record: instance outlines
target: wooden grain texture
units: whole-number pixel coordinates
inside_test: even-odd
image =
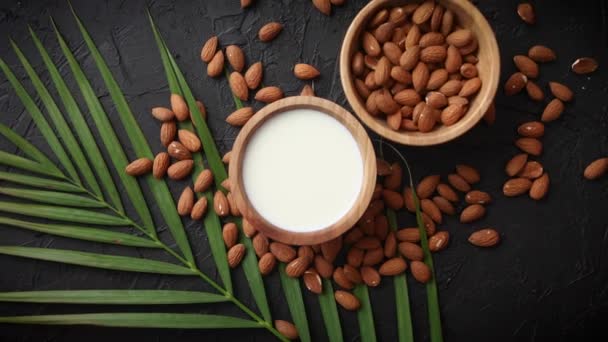
[[[229,177],[232,183],[232,191],[235,196],[237,204],[244,217],[267,236],[275,240],[289,244],[305,245],[316,244],[335,238],[351,228],[359,219],[366,209],[371,199],[375,183],[376,173],[375,153],[368,135],[364,128],[350,113],[340,106],[330,101],[318,97],[308,96],[296,96],[283,99],[266,106],[255,114],[241,130],[234,144],[229,170]],[[339,220],[330,226],[310,232],[294,232],[285,230],[270,223],[257,212],[251,204],[244,190],[242,172],[242,165],[247,144],[255,132],[265,121],[274,116],[290,110],[304,108],[317,110],[332,116],[345,126],[352,134],[359,147],[364,165],[363,170],[363,181],[361,190],[352,208]]]
[[[479,122],[494,99],[500,76],[500,55],[494,32],[481,12],[467,0],[443,0],[437,1],[456,15],[457,21],[461,26],[469,29],[473,32],[479,43],[478,54],[479,61],[476,66],[482,82],[481,91],[472,99],[467,114],[455,124],[450,126],[442,125],[430,132],[395,131],[388,127],[385,120],[378,119],[367,112],[364,101],[357,93],[354,83],[354,78],[350,70],[351,58],[355,52],[359,50],[359,37],[370,19],[382,8],[391,7],[413,2],[409,0],[376,0],[371,2],[361,10],[352,22],[346,33],[342,46],[340,57],[340,69],[342,85],[347,99],[356,114],[367,126],[380,135],[392,141],[406,145],[417,146],[425,146],[441,144],[456,138],[465,133]]]

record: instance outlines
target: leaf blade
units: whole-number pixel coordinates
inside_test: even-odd
[[[359,323],[360,335],[362,342],[376,342],[376,337],[373,314],[367,286],[358,283],[353,292],[357,296],[361,303],[361,307],[357,312],[357,318]]]
[[[225,296],[207,292],[189,291],[159,290],[139,290],[81,290],[37,291],[11,292],[0,292],[0,302],[41,303],[84,304],[104,304],[127,305],[162,305],[211,303],[224,302],[228,300]]]
[[[323,278],[323,292],[318,297],[320,308],[328,338],[330,342],[341,342],[344,340],[342,332],[340,320],[336,303],[334,296],[334,292],[332,284],[330,280]]]
[[[35,173],[59,178],[63,178],[63,175],[59,172],[50,168],[47,169],[45,165],[39,163],[23,157],[0,150],[0,164],[4,164],[4,165],[17,168]]]
[[[12,130],[7,126],[1,123],[0,124],[0,133],[4,136],[27,155],[34,160],[41,164],[49,166],[56,169],[55,165],[36,147],[24,138],[19,135]],[[58,174],[61,174],[58,169]]]
[[[0,201],[0,211],[48,219],[81,223],[92,224],[116,226],[126,226],[130,225],[130,221],[123,218],[89,210],[66,207],[36,204],[21,203]]]
[[[104,208],[104,204],[88,197],[67,193],[52,191],[35,190],[19,188],[0,187],[0,194],[2,194],[18,198],[55,205],[91,208]]]
[[[61,191],[68,192],[81,193],[85,192],[85,190],[70,183],[38,177],[0,171],[0,180],[8,181],[13,183],[46,189],[51,190]]]
[[[47,248],[6,246],[0,246],[0,254],[16,256],[40,260],[57,262],[76,265],[112,270],[145,273],[179,275],[196,275],[196,272],[189,268],[165,262],[140,258],[93,253]]]
[[[311,340],[308,322],[300,285],[299,279],[290,277],[285,272],[285,263],[279,263],[279,273],[282,287],[293,320],[297,328],[300,340],[304,342],[310,342]]]

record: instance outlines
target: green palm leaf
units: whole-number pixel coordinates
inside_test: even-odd
[[[353,292],[357,296],[360,301],[361,305],[360,309],[357,312],[357,316],[359,324],[360,336],[362,342],[376,342],[376,337],[373,314],[367,286],[360,284],[355,287]]]
[[[51,190],[67,192],[82,193],[87,191],[81,187],[77,186],[70,183],[38,177],[0,171],[0,180],[8,181],[13,183]]]
[[[280,262],[279,269],[279,273],[282,287],[285,294],[289,309],[293,320],[298,330],[300,340],[304,342],[311,341],[308,322],[300,285],[299,279],[290,277],[285,273],[285,264]]]
[[[342,332],[340,320],[334,295],[334,290],[331,281],[323,278],[323,292],[318,297],[320,307],[325,326],[328,336],[329,342],[341,342],[344,340]]]
[[[38,202],[64,206],[82,207],[89,208],[101,208],[105,207],[103,203],[84,196],[73,194],[54,191],[34,190],[18,188],[0,187],[0,194],[6,195]]]
[[[130,221],[126,219],[103,213],[87,210],[67,207],[33,204],[0,201],[0,211],[48,219],[89,224],[93,224],[113,226],[125,226],[130,225]]]
[[[79,107],[55,65],[39,39],[32,29],[28,27],[33,40],[44,62],[62,102],[78,136],[84,150],[89,157],[89,161],[94,169],[96,174],[99,179],[113,206],[119,213],[124,213],[124,209],[118,191],[107,166],[103,158],[100,150],[89,128]],[[144,225],[153,226],[151,218],[148,218]]]
[[[27,155],[39,163],[44,165],[49,168],[54,169],[59,176],[62,172],[41,152],[32,144],[22,137],[16,133],[12,131],[9,127],[1,123],[0,124],[0,134],[4,135],[4,136]]]
[[[223,328],[261,328],[262,326],[258,322],[227,316],[203,314],[165,313],[96,313],[92,314],[77,314],[55,315],[0,317],[0,323],[34,324],[57,325],[93,325],[111,327],[161,328],[196,329]]]
[[[80,184],[80,180],[76,171],[71,161],[60,142],[40,110],[31,97],[24,88],[4,61],[0,57],[0,68],[4,73],[18,96],[21,100],[25,108],[31,116],[36,125],[59,160],[68,173],[70,177],[76,184]]]
[[[0,254],[24,257],[33,259],[65,263],[96,268],[124,271],[160,274],[187,275],[197,275],[196,271],[177,265],[165,262],[139,258],[92,253],[48,248],[24,247],[0,246]]]
[[[0,293],[0,302],[44,303],[85,304],[105,304],[128,305],[158,305],[214,303],[227,301],[227,297],[207,292],[189,291],[157,290],[137,290],[82,290],[46,291],[4,292]]]
[[[133,115],[119,86],[112,75],[107,65],[86,29],[70,5],[71,10],[80,30],[104,81],[116,108],[123,125],[134,149],[136,154],[140,157],[154,158],[152,152],[141,129],[137,123]],[[178,214],[173,199],[166,182],[159,181],[150,175],[144,177],[166,222],[177,245],[186,259],[193,265],[195,264],[194,258],[184,227]]]
[[[29,62],[15,42],[11,38],[10,43],[32,82],[32,83],[44,105],[59,135],[71,156],[74,162],[78,167],[90,189],[98,197],[102,197],[102,193],[98,183],[80,147],[57,105]]]
[[[66,225],[42,223],[31,222],[4,217],[0,217],[0,223],[16,227],[53,235],[89,241],[113,244],[125,246],[153,248],[160,248],[161,246],[153,240],[110,230],[70,225]]]
[[[44,165],[26,158],[0,150],[0,163],[5,165],[40,174],[54,177],[63,178],[61,172],[56,169],[48,168]]]

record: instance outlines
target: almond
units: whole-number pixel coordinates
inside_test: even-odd
[[[384,249],[384,254],[386,258],[390,258],[394,256],[396,252],[397,246],[397,241],[394,232],[389,232],[385,240]]]
[[[336,267],[333,273],[333,278],[334,282],[342,288],[349,290],[354,288],[354,284],[347,278],[342,267]]]
[[[460,164],[456,166],[456,171],[467,183],[472,184],[478,183],[480,180],[480,175],[478,171],[473,167],[468,165]]]
[[[401,105],[410,106],[414,106],[420,102],[421,100],[419,93],[412,89],[406,89],[401,91],[394,96],[394,100]]]
[[[395,81],[400,82],[395,85],[398,86],[400,85],[404,87],[407,85],[411,84],[412,80],[412,77],[410,72],[406,71],[403,67],[396,65],[391,68],[390,75]],[[402,91],[403,90],[398,90],[400,91],[394,92],[395,95]]]
[[[410,119],[403,119],[401,125],[401,129],[408,131],[418,131],[418,127],[416,123],[414,123],[414,121]]]
[[[253,115],[254,114],[253,109],[252,107],[244,107],[239,109],[238,109],[232,113],[225,119],[227,123],[228,123],[233,126],[240,126],[238,127],[245,125],[248,121]]]
[[[243,69],[245,65],[245,57],[243,52],[241,48],[235,45],[229,45],[226,49],[226,56],[231,66],[236,72],[240,73]]]
[[[256,62],[249,67],[244,76],[245,81],[248,88],[252,90],[257,88],[260,84],[263,77],[263,67],[261,62]]]
[[[447,53],[447,49],[441,45],[431,46],[422,49],[420,53],[420,60],[425,63],[442,63],[446,59]]]
[[[379,60],[380,59],[369,55],[365,55],[364,58],[364,63],[366,67],[370,69],[375,71],[376,68]]]
[[[230,248],[237,244],[238,238],[238,229],[235,223],[229,222],[224,225],[222,230],[222,234],[223,240],[227,248]]]
[[[245,245],[241,244],[236,244],[228,250],[227,256],[228,262],[230,268],[234,268],[238,266],[242,260],[246,252],[246,248]]]
[[[441,109],[447,106],[448,102],[446,97],[442,93],[434,91],[429,91],[431,92],[428,92],[425,98],[425,102],[430,106],[435,109]]]
[[[182,192],[179,198],[177,206],[177,210],[179,215],[184,216],[188,215],[191,213],[194,203],[194,193],[190,187],[186,187]]]
[[[430,268],[423,262],[421,261],[412,261],[410,265],[410,269],[413,277],[419,282],[422,283],[426,283],[431,279],[432,275]]]
[[[520,72],[515,72],[517,73],[512,74],[506,82],[504,87],[506,96],[511,96],[516,94],[520,92],[525,87],[528,80],[526,75]]]
[[[381,280],[380,274],[373,267],[367,266],[363,266],[360,270],[363,282],[368,286],[373,287],[375,287],[379,285]]]
[[[467,206],[461,213],[460,218],[460,222],[463,223],[469,223],[475,221],[479,219],[485,215],[485,207],[479,204],[474,204]]]
[[[419,5],[413,13],[412,16],[412,22],[419,25],[425,22],[430,19],[433,13],[435,6],[435,1],[428,0]]]
[[[354,245],[354,247],[358,248],[363,250],[374,249],[381,247],[381,243],[377,237],[366,236],[358,240]]]
[[[434,196],[432,200],[442,213],[444,213],[448,215],[452,215],[455,214],[455,209],[451,202],[444,198],[440,196]]]
[[[400,128],[402,119],[401,113],[402,112],[398,111],[393,114],[389,115],[387,115],[386,122],[387,122],[387,126],[393,130],[396,131]]]
[[[343,270],[344,274],[348,280],[355,284],[359,284],[362,283],[362,280],[360,272],[354,267],[348,264],[344,265]]]
[[[463,82],[459,80],[449,80],[439,88],[439,92],[443,93],[445,96],[449,97],[454,96],[458,94],[462,88]]]
[[[341,249],[342,245],[342,237],[340,236],[338,237],[333,239],[325,242],[321,244],[321,251],[323,256],[327,261],[332,262],[334,261]]]
[[[544,173],[541,177],[537,178],[532,184],[529,193],[530,197],[535,200],[539,200],[545,197],[548,191],[550,182],[548,174]]]
[[[207,115],[206,110],[204,105],[201,101],[197,100],[195,102],[197,109],[198,109],[203,120],[206,120]],[[190,118],[194,126],[196,126],[192,116],[193,114],[191,110],[190,114]]]
[[[211,171],[212,170],[206,169],[202,171],[201,171],[197,177],[194,184],[194,191],[197,192],[204,192],[208,190],[212,184],[213,182],[213,175]]]
[[[487,192],[476,190],[472,190],[465,195],[465,199],[466,203],[471,204],[487,204],[491,202],[491,196]]]
[[[379,59],[379,60],[375,70],[375,75],[374,73],[375,81],[376,85],[380,86],[383,85],[389,80],[390,76],[391,69],[392,67],[390,62],[387,57],[383,56]]]
[[[420,199],[425,199],[430,197],[435,190],[440,180],[440,175],[431,175],[423,178],[419,183],[416,189],[417,194]]]
[[[421,209],[422,211],[430,217],[433,221],[439,223],[439,225],[442,221],[442,216],[441,212],[434,202],[432,200],[428,199],[423,199],[420,201]]]
[[[308,267],[311,261],[308,257],[298,257],[288,263],[285,269],[286,274],[290,277],[295,278],[302,276]]]
[[[518,134],[525,137],[535,138],[539,138],[543,136],[544,134],[544,124],[540,122],[536,121],[531,121],[533,122],[527,122],[520,125],[517,130]]]
[[[389,13],[388,9],[383,9],[379,11],[378,11],[371,20],[368,25],[368,28],[374,28],[387,21],[389,17]]]
[[[209,63],[213,58],[216,53],[218,45],[218,37],[216,36],[212,36],[205,42],[202,48],[201,53],[201,60],[206,63]]]
[[[173,141],[168,145],[167,150],[167,151],[171,157],[180,160],[185,160],[192,159],[192,155],[190,151],[181,143],[178,141]]]
[[[503,194],[508,197],[513,197],[521,195],[527,192],[531,187],[532,183],[529,179],[523,178],[513,178],[504,183],[503,188]]]
[[[374,31],[373,34],[377,41],[381,44],[387,42],[391,39],[393,32],[395,28],[395,23],[391,22],[385,22],[377,27]]]
[[[258,35],[259,39],[263,42],[269,42],[276,38],[283,28],[283,25],[277,22],[270,22],[261,27],[258,33]]]
[[[392,42],[385,42],[382,48],[384,54],[389,60],[393,65],[399,65],[399,61],[402,54],[402,50],[398,47],[398,45]]]
[[[556,82],[549,82],[549,86],[552,93],[555,97],[562,101],[567,102],[568,102],[572,100],[574,95],[572,91],[566,86],[560,83]]]
[[[165,175],[168,168],[170,164],[170,158],[168,154],[169,153],[163,152],[159,152],[154,159],[153,164],[152,171],[154,178],[159,179],[161,179]]]
[[[603,176],[608,170],[608,157],[607,157],[597,159],[591,163],[585,168],[584,173],[584,177],[589,180],[594,180],[599,178]]]
[[[446,69],[448,73],[454,73],[458,71],[461,67],[462,63],[462,56],[461,56],[459,51],[455,46],[451,45],[449,45],[446,52],[445,69]]]
[[[512,58],[517,68],[525,75],[529,78],[537,78],[539,74],[539,69],[537,64],[530,58],[526,56],[522,55],[517,55]]]
[[[258,257],[260,257],[269,252],[269,241],[264,234],[260,233],[254,236],[252,240],[252,244],[255,252]]]
[[[515,145],[522,150],[522,151],[535,156],[540,156],[543,148],[542,143],[540,140],[533,138],[520,138],[515,141]]]
[[[185,148],[191,152],[195,152],[199,151],[201,147],[201,143],[198,137],[192,132],[188,130],[184,129],[180,129],[178,132],[178,138],[179,140]]]
[[[517,8],[517,12],[522,21],[526,22],[525,23],[530,25],[535,24],[536,19],[535,17],[535,13],[534,9],[530,3],[520,3]]]
[[[430,46],[434,46],[443,45],[445,41],[445,38],[441,33],[437,32],[428,32],[421,36],[420,40],[419,41],[419,45],[421,48],[425,48]]]
[[[524,168],[520,170],[517,174],[518,177],[526,178],[531,179],[535,179],[539,177],[543,174],[543,167],[539,162],[535,161],[530,161],[525,164]]]
[[[571,68],[574,73],[579,74],[588,74],[594,72],[598,67],[598,63],[595,59],[588,57],[581,57],[583,58],[579,58],[572,64]]]
[[[171,109],[163,107],[153,107],[151,111],[153,117],[158,120],[164,122],[173,120],[175,118],[175,114],[174,113]]]
[[[530,80],[528,80],[526,84],[526,91],[528,95],[533,101],[537,101],[539,102],[543,100],[544,98],[544,93],[543,91],[537,84]]]
[[[448,80],[448,72],[444,69],[438,69],[431,72],[427,85],[427,90],[436,90],[442,87]]]
[[[424,107],[424,108],[420,114],[418,122],[418,127],[420,132],[428,132],[432,131],[437,121],[435,114],[436,109],[432,108],[432,107],[428,105]]]
[[[375,57],[379,56],[381,53],[381,48],[378,41],[376,39],[372,34],[368,32],[364,32],[362,36],[362,46],[365,52],[369,55]]]
[[[406,209],[411,212],[415,212],[415,206],[414,202],[412,189],[410,187],[406,187],[403,192],[404,201]]]
[[[417,92],[421,92],[427,86],[430,75],[428,67],[425,63],[419,62],[414,69],[412,73],[412,80],[414,88]]]
[[[554,61],[557,57],[554,51],[546,46],[540,45],[535,45],[530,48],[528,52],[528,56],[535,61],[540,63],[544,63]]]
[[[306,246],[305,244],[304,246],[300,246],[298,249],[297,254],[298,257],[308,257],[312,263],[313,258],[314,260],[315,253],[311,246]]]
[[[378,158],[376,158],[376,165],[377,175],[380,176],[385,176],[390,174],[391,173],[391,169],[390,164],[386,161],[382,159]]]
[[[524,153],[515,156],[510,160],[507,163],[505,167],[505,171],[508,176],[512,177],[514,176],[521,171],[526,164],[528,158],[528,154]]]
[[[232,91],[236,97],[243,101],[248,100],[249,90],[245,80],[243,76],[239,72],[235,71],[230,74],[229,80],[229,84]]]
[[[253,0],[240,0],[241,8],[246,8],[252,5],[253,4]]]
[[[461,55],[465,56],[470,54],[477,50],[478,46],[478,44],[477,40],[473,38],[468,44],[464,46],[459,48],[459,51]]]
[[[424,256],[424,255],[423,251],[421,247],[415,243],[405,241],[399,243],[398,246],[399,251],[401,255],[402,255],[409,260],[423,260]]]
[[[316,294],[321,294],[322,292],[322,280],[318,273],[313,269],[312,268],[305,271],[303,276],[303,280],[305,285],[308,290]]]
[[[316,270],[317,270],[320,276],[327,279],[328,278],[332,277],[334,270],[334,269],[333,265],[322,256],[320,255],[316,255],[314,261],[314,266]]]
[[[428,238],[428,242],[429,250],[432,252],[437,252],[442,250],[446,248],[449,243],[449,236],[450,236],[448,231],[440,231]]]
[[[464,114],[464,107],[459,104],[451,104],[442,110],[441,115],[441,121],[444,125],[449,126],[453,125],[461,119]]]
[[[356,51],[352,57],[351,65],[351,69],[354,75],[357,76],[362,76],[365,70],[364,59],[363,55],[360,51]]]
[[[359,79],[355,79],[355,88],[356,88],[359,95],[364,99],[369,99],[371,93],[370,91],[365,84],[365,82]],[[310,86],[306,85],[305,88],[308,87],[310,88]],[[302,93],[305,92],[303,88]],[[300,95],[304,96],[303,94]],[[374,104],[375,106],[375,101]]]
[[[395,257],[384,262],[379,269],[379,274],[386,276],[392,276],[400,274],[404,272],[407,268],[407,263],[403,259],[399,257]]]
[[[500,237],[497,231],[491,228],[482,229],[477,231],[473,233],[469,236],[468,241],[472,244],[479,247],[491,247],[496,245],[500,241]]]
[[[274,268],[276,264],[276,259],[274,255],[272,253],[268,252],[261,257],[260,258],[258,262],[258,266],[261,274],[263,275],[267,275],[271,273]]]
[[[214,195],[213,202],[214,210],[218,216],[223,217],[227,216],[230,212],[230,209],[228,201],[225,195],[222,191],[218,190],[219,191],[216,191]]]
[[[399,241],[415,242],[419,242],[420,240],[420,236],[419,229],[417,228],[405,228],[397,231],[396,236]]]
[[[356,248],[350,248],[348,251],[346,256],[347,264],[352,266],[355,267],[360,267],[363,259],[364,253],[364,251],[360,249]],[[359,231],[361,230],[356,230]]]
[[[285,244],[278,242],[272,242],[269,246],[271,254],[272,252],[278,260],[285,263],[288,263],[295,259],[297,254],[294,248]]]
[[[439,195],[451,202],[458,202],[459,200],[458,196],[450,186],[446,184],[442,183],[438,184],[436,189]]]
[[[244,218],[243,217],[242,223],[242,227],[244,235],[250,238],[252,238],[257,233],[257,229],[247,220]]]
[[[283,98],[283,93],[281,89],[275,86],[268,86],[258,90],[258,91],[255,96],[255,100],[266,103],[270,103],[280,99]]]
[[[297,339],[299,335],[297,329],[295,325],[289,322],[282,320],[275,320],[274,322],[276,330],[278,331],[284,336],[288,339],[293,340]]]
[[[451,174],[449,175],[448,176],[448,181],[452,187],[456,188],[455,189],[465,193],[471,190],[471,188],[468,182],[458,174]]]
[[[208,203],[207,198],[203,196],[198,199],[193,206],[190,215],[192,220],[200,220],[206,214]]]
[[[468,105],[469,102],[467,98],[466,97],[456,96],[452,96],[448,98],[448,104],[450,105],[455,104],[460,105],[464,107]]]
[[[446,41],[449,45],[453,45],[458,48],[461,48],[466,46],[472,42],[474,37],[471,31],[467,29],[460,29],[452,32],[446,37]]]
[[[388,207],[394,210],[398,210],[402,208],[404,204],[403,198],[398,192],[386,189],[382,191],[383,198],[387,206]]]
[[[304,80],[308,80],[313,79],[319,76],[320,72],[313,66],[308,64],[302,63],[300,63],[295,65],[294,70],[294,75],[299,79]]]
[[[218,50],[215,54],[214,56],[207,66],[207,73],[209,77],[216,77],[221,76],[224,70],[224,54],[222,50]]]
[[[429,236],[434,234],[436,230],[436,226],[434,221],[431,219],[429,215],[424,212],[422,212],[422,218],[427,235],[429,235]]]
[[[170,121],[168,122],[163,122],[160,129],[160,140],[162,145],[167,146],[174,140],[177,132],[177,127],[175,122],[174,121]]]
[[[381,88],[377,93],[375,97],[375,101],[378,109],[382,112],[389,115],[394,113],[400,110],[400,106],[395,102],[392,96],[388,90]]]
[[[306,84],[302,89],[300,96],[315,96],[314,90],[313,89],[310,85]]]
[[[405,70],[409,71],[413,69],[418,64],[420,53],[421,50],[419,46],[415,45],[415,46],[408,47],[405,52],[401,55],[399,62],[399,63]]]
[[[393,7],[389,12],[389,21],[397,25],[400,25],[404,23],[407,17],[407,14],[402,7]]]
[[[138,176],[143,175],[149,172],[153,169],[153,161],[148,158],[140,158],[135,160],[129,164],[125,167],[125,171],[128,175],[133,176]]]
[[[329,16],[331,12],[331,4],[330,0],[312,0],[312,2],[315,8],[325,15]]]
[[[230,192],[226,194],[226,198],[228,202],[228,205],[230,209],[230,215],[234,217],[240,217],[241,215],[241,213],[237,205],[236,204],[236,200],[232,193],[231,194]]]
[[[460,68],[460,74],[465,78],[470,79],[475,77],[478,75],[478,71],[475,65],[474,65],[470,63],[464,63]]]
[[[452,11],[448,10],[446,10],[443,15],[441,24],[440,31],[444,36],[447,36],[452,30],[454,22],[454,15]]]
[[[459,96],[464,97],[468,97],[473,95],[477,93],[481,87],[482,83],[481,79],[479,77],[475,77],[464,81],[462,88],[459,93]]]
[[[336,290],[334,295],[336,302],[337,302],[345,309],[351,311],[355,311],[359,309],[361,305],[359,300],[352,294],[348,292],[340,290]]]
[[[362,264],[366,266],[376,265],[382,261],[384,257],[384,253],[383,248],[379,248],[375,249],[367,250],[364,256]]]

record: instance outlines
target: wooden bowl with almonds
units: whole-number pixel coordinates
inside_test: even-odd
[[[475,6],[467,0],[414,1],[410,0],[375,0],[366,5],[356,16],[348,29],[343,42],[340,57],[341,80],[347,100],[356,114],[367,126],[380,135],[392,141],[406,145],[419,146],[437,145],[455,139],[469,130],[479,122],[492,105],[500,77],[500,56],[495,36],[488,22]]]

